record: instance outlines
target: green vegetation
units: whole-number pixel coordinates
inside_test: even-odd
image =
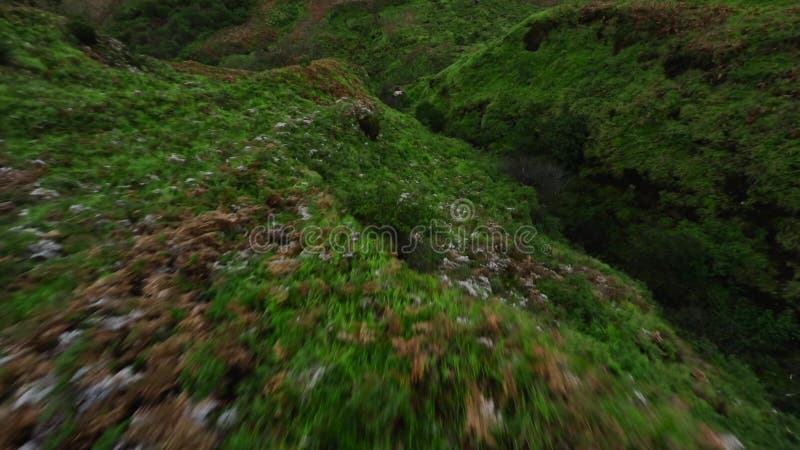
[[[95,29],[88,23],[82,20],[72,20],[67,25],[68,30],[79,43],[83,45],[90,46],[97,44],[97,34]]]
[[[191,44],[208,36],[218,30],[245,22],[256,0],[132,0],[125,3],[113,16],[107,26],[109,32],[129,44],[132,50],[163,58],[174,58],[185,55],[184,49]]]
[[[422,76],[434,74],[451,64],[459,55],[472,51],[481,43],[499,36],[538,9],[553,2],[529,0],[482,0],[478,6],[471,0],[430,1],[426,0],[332,1],[291,0],[272,2],[207,0],[203,2],[136,0],[127,2],[106,24],[106,28],[138,51],[159,57],[196,59],[201,62],[245,69],[267,69],[329,57],[341,57],[364,68],[368,75],[368,84],[380,92],[380,97],[389,100],[395,90],[413,83]]]
[[[334,56],[344,58],[364,68],[369,76],[370,85],[385,99],[390,99],[395,90],[413,83],[423,76],[434,74],[451,64],[459,55],[469,52],[481,43],[499,36],[536,10],[542,2],[527,0],[484,0],[477,6],[470,0],[442,1],[413,0],[409,1],[377,1],[368,6],[361,2],[346,2],[334,7],[323,18],[320,4],[336,2],[307,2],[308,17],[291,32],[281,36],[267,47],[256,53],[253,67],[262,68],[281,66],[289,63],[306,62],[311,58]]]
[[[665,448],[669,449],[790,448],[800,446],[796,417],[774,410],[760,382],[748,368],[709,349],[702,358],[663,320],[646,287],[575,248],[550,231],[549,203],[540,203],[535,190],[512,179],[497,152],[480,151],[463,141],[433,133],[413,117],[382,104],[348,64],[329,59],[257,73],[135,56],[100,33],[91,49],[82,48],[69,21],[33,8],[0,5],[0,40],[13,49],[14,65],[0,65],[0,281],[6,290],[0,302],[0,448],[16,448],[29,443],[46,448],[451,448]],[[526,105],[524,91],[507,91],[521,102],[512,112],[543,111],[542,125],[533,135],[507,133],[513,118],[492,137],[478,133],[469,140],[513,154],[519,149],[502,147],[513,139],[547,143],[564,171],[584,171],[597,137],[594,112],[561,103]],[[439,96],[458,89],[436,85],[504,46],[477,53],[416,91],[414,108],[430,126],[458,135],[452,107]],[[287,1],[269,12],[279,29],[303,20]],[[379,80],[409,80],[436,67],[426,63],[405,73],[391,66]],[[429,2],[440,9],[422,9],[432,20],[452,20],[448,8],[473,2]],[[407,4],[421,9],[424,2],[374,3],[380,15]],[[341,5],[331,13],[361,18],[363,7]],[[474,81],[487,88],[511,70],[494,65],[500,73]],[[524,25],[502,42],[523,42]],[[420,226],[437,226],[438,235],[416,234]],[[390,225],[397,235],[374,233]],[[552,29],[536,51],[545,52]],[[475,20],[487,25],[490,15]]]
[[[796,410],[796,383],[789,375],[798,371],[800,272],[797,239],[800,210],[800,107],[797,101],[800,15],[796,8],[773,6],[781,2],[762,2],[763,6],[699,6],[664,2],[556,8],[532,17],[495,44],[464,58],[440,74],[419,84],[413,92],[417,102],[446,116],[444,131],[472,142],[517,164],[536,158],[524,179],[541,188],[547,178],[529,175],[543,164],[557,164],[564,173],[557,194],[545,197],[548,212],[559,218],[565,235],[647,283],[672,318],[697,335],[710,339],[726,352],[739,354],[759,369],[774,388],[777,403]]]
[[[4,42],[0,42],[0,65],[7,65],[11,63],[13,57],[11,48],[8,44]]]

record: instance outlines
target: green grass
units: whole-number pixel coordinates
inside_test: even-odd
[[[135,50],[161,57],[187,57],[208,63],[240,68],[257,69],[273,68],[328,57],[340,57],[362,67],[366,71],[368,85],[388,100],[396,90],[413,83],[423,76],[433,74],[445,68],[460,55],[473,51],[486,41],[499,36],[533,12],[555,2],[526,0],[485,0],[476,5],[470,0],[430,1],[426,0],[363,2],[353,2],[325,7],[324,17],[319,18],[310,10],[322,7],[303,0],[282,1],[267,8],[241,6],[233,11],[236,18],[248,12],[251,23],[246,26],[260,38],[223,37],[226,26],[231,24],[221,1],[207,2],[221,7],[209,9],[203,16],[222,17],[212,22],[213,30],[224,30],[216,36],[207,32],[208,27],[201,17],[196,19],[200,32],[184,37],[185,33],[177,29],[197,14],[192,14],[186,2],[171,2],[177,6],[161,7],[161,13],[149,6],[148,2],[131,2],[115,15],[105,27],[132,45]]]
[[[167,1],[145,0],[131,0],[123,3],[115,12],[106,27],[114,35],[122,39],[129,44],[132,50],[163,58],[175,58],[183,54],[185,49],[197,41],[204,39],[218,30],[245,22],[255,4],[255,0],[204,0],[200,1],[172,0]]]
[[[373,88],[380,91],[382,98],[391,99],[393,91],[416,82],[421,77],[435,73],[451,64],[458,56],[472,51],[484,42],[500,36],[512,26],[548,2],[486,0],[475,6],[471,0],[435,2],[414,0],[415,1],[390,2],[371,11],[358,4],[339,6],[330,13],[326,21],[320,24],[306,36],[302,36],[301,45],[313,46],[316,53],[311,56],[337,56],[364,67]],[[295,42],[279,43],[275,47],[279,52],[282,45],[299,45]]]
[[[531,17],[503,38],[417,85],[411,93],[427,121],[433,116],[447,134],[463,138],[527,170],[523,179],[540,187],[557,184],[543,199],[547,212],[559,218],[564,234],[594,253],[647,283],[672,317],[685,328],[758,366],[780,403],[794,409],[790,395],[797,386],[788,376],[797,369],[795,351],[800,331],[797,319],[798,283],[796,230],[800,196],[796,181],[800,165],[798,81],[794,64],[800,54],[796,33],[800,17],[785,1],[730,6],[659,3],[621,2],[617,5],[556,8]],[[556,178],[542,167],[559,166]]]
[[[34,181],[0,193],[0,202],[13,202],[12,211],[0,216],[5,294],[0,304],[4,342],[17,342],[46,361],[60,353],[53,371],[60,381],[41,420],[57,424],[45,437],[48,447],[109,447],[112,442],[186,448],[204,436],[224,448],[410,448],[495,447],[705,448],[714,433],[733,433],[750,448],[789,448],[798,444],[796,418],[772,411],[761,386],[748,370],[719,358],[712,365],[700,359],[661,317],[645,288],[617,271],[540,232],[530,255],[509,252],[509,269],[491,269],[492,251],[468,253],[471,261],[459,269],[438,272],[443,255],[422,250],[397,258],[380,239],[365,238],[351,255],[326,246],[325,252],[247,252],[249,230],[273,219],[297,229],[312,226],[324,236],[343,226],[364,234],[369,226],[391,225],[403,233],[434,219],[449,224],[451,237],[495,222],[513,233],[543,214],[534,191],[511,180],[498,160],[460,141],[433,134],[411,117],[379,103],[345,64],[329,60],[245,76],[233,82],[179,72],[160,62],[141,57],[136,68],[105,66],[83,54],[68,36],[64,20],[36,10],[5,6],[0,9],[0,35],[11,42],[15,64],[0,67],[0,157],[5,167],[34,175],[39,186],[60,193],[50,201],[29,196]],[[129,367],[143,378],[88,412],[80,410],[81,368],[95,362],[111,375]],[[60,231],[61,256],[41,264],[28,261],[28,245],[37,239],[17,230]],[[146,313],[130,326],[110,333],[92,305],[99,290],[114,303],[115,318],[139,309]],[[186,425],[190,406],[208,396],[220,402],[206,425]],[[244,216],[250,208],[259,208],[237,227],[196,226],[195,220],[238,212]],[[482,300],[457,286],[485,273],[494,292]],[[453,222],[449,206],[459,198],[472,201],[476,215],[464,223]],[[51,328],[83,329],[82,337],[66,349],[57,348]],[[359,125],[364,113],[378,121],[381,135],[372,140]],[[21,383],[2,375],[0,388],[8,402]]]

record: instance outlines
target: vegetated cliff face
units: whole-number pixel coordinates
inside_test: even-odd
[[[57,448],[135,446],[179,448],[347,447],[352,448],[449,448],[453,446],[655,448],[791,447],[797,445],[796,419],[773,411],[747,368],[699,359],[657,314],[645,290],[609,267],[539,233],[515,251],[502,251],[507,235],[492,233],[477,247],[454,246],[440,255],[422,247],[405,258],[435,263],[434,274],[416,272],[364,226],[391,225],[403,233],[434,220],[451,226],[453,240],[482,229],[525,230],[537,205],[533,191],[507,178],[493,157],[482,155],[462,142],[434,135],[412,118],[381,105],[345,66],[330,60],[258,74],[186,63],[175,66],[130,54],[102,35],[90,46],[80,44],[64,20],[34,9],[0,6],[0,35],[7,44],[0,68],[0,189],[3,300],[0,304],[0,415],[4,423],[0,446],[42,445]],[[340,240],[313,240],[346,229],[358,247],[342,252]]]
[[[373,1],[243,0],[171,0],[167,1],[131,0],[102,3],[106,7],[86,8],[66,0],[46,3],[60,11],[92,18],[97,26],[119,38],[137,52],[168,59],[193,59],[204,63],[244,69],[269,69],[329,57],[339,57],[364,67],[369,76],[368,83],[373,89],[382,89],[382,97],[388,98],[399,88],[443,69],[459,56],[483,42],[502,35],[517,23],[537,10],[554,3],[546,0],[485,0],[476,5],[470,0],[438,2],[426,0],[397,1],[377,0]]]
[[[551,187],[545,200],[551,213],[557,214],[567,236],[646,283],[674,318],[698,335],[710,339],[726,351],[740,354],[762,369],[768,383],[775,387],[776,401],[788,407],[799,385],[790,378],[797,370],[800,233],[800,68],[800,9],[784,1],[741,5],[631,2],[615,6],[610,3],[558,8],[533,16],[501,40],[420,84],[415,90],[417,116],[447,133],[508,156],[521,180]]]

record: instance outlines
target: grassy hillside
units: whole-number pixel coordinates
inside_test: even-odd
[[[523,19],[544,6],[555,4],[555,0],[485,0],[476,5],[472,0],[448,0],[440,1],[418,0],[334,1],[300,1],[289,2],[280,8],[287,9],[289,4],[301,5],[295,9],[294,21],[284,27],[268,45],[258,42],[236,55],[220,46],[226,38],[211,39],[191,50],[192,56],[227,65],[243,65],[250,68],[270,68],[331,56],[343,58],[365,69],[369,77],[368,84],[388,99],[395,90],[417,81],[420,77],[433,74],[447,67],[460,55],[470,51],[487,40],[500,36]],[[228,37],[228,33],[222,31],[221,36]],[[274,10],[267,10],[270,15],[275,14]],[[221,48],[221,53],[214,53]]]
[[[90,47],[82,46],[65,20],[37,10],[0,5],[0,162],[0,280],[5,289],[0,304],[0,415],[3,420],[0,447],[85,448],[145,447],[174,448],[450,448],[454,447],[641,448],[789,448],[799,445],[796,420],[771,409],[759,384],[746,369],[721,359],[701,361],[658,315],[647,292],[625,276],[547,236],[532,233],[530,218],[540,209],[533,191],[510,180],[496,161],[461,142],[432,134],[415,120],[378,102],[344,64],[329,60],[257,74],[186,63],[173,66],[132,54],[102,35]],[[403,236],[434,219],[440,222],[438,238],[405,239],[419,245],[397,257],[391,243],[364,227],[391,224]],[[499,226],[522,241],[505,251],[510,236],[496,231]],[[478,245],[462,246],[465,237],[479,238]]]
[[[673,317],[688,329],[758,366],[776,389],[776,402],[796,409],[798,354],[800,291],[800,177],[800,30],[800,9],[788,2],[741,2],[737,5],[662,3],[600,3],[579,7],[561,7],[533,16],[501,40],[418,85],[414,91],[417,115],[431,126],[507,157],[517,179],[537,186],[549,211],[560,218],[565,234],[605,260],[617,264],[648,285]]]
[[[399,88],[444,69],[459,56],[485,41],[499,36],[541,7],[554,4],[556,0],[485,0],[476,5],[470,0],[380,0],[358,1],[324,0],[205,0],[201,1],[179,0],[161,1],[147,0],[103,1],[104,8],[81,8],[69,0],[52,1],[58,11],[85,17],[129,45],[134,51],[169,59],[191,59],[206,63],[246,69],[268,69],[329,57],[341,57],[365,69],[370,77],[366,80],[373,89],[380,89],[387,99]]]

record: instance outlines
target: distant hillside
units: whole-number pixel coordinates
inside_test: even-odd
[[[262,73],[229,70],[189,63],[168,64],[130,53],[116,41],[39,10],[4,5],[0,7],[0,265],[0,411],[2,448],[423,448],[662,448],[673,449],[796,448],[797,419],[772,410],[760,385],[747,369],[718,357],[701,360],[659,316],[647,291],[624,275],[533,228],[530,217],[541,210],[533,190],[511,180],[496,159],[457,140],[434,135],[411,117],[380,104],[348,67],[329,59]],[[394,226],[397,237],[376,234],[372,226]],[[436,240],[416,227],[437,225]]]
[[[433,127],[508,158],[510,171],[522,181],[538,187],[549,213],[557,216],[567,237],[647,283],[672,318],[697,335],[709,339],[728,352],[744,355],[774,388],[776,402],[797,410],[800,286],[800,9],[791,2],[732,2],[740,6],[662,2],[620,2],[556,8],[531,17],[502,39],[418,85],[413,91],[418,117]]]
[[[475,45],[502,35],[514,25],[542,7],[555,4],[556,0],[484,0],[476,4],[471,0],[431,1],[427,0],[185,0],[97,0],[88,3],[69,0],[42,0],[59,12],[82,16],[128,44],[134,51],[166,59],[191,59],[206,63],[246,69],[266,69],[307,62],[318,58],[339,57],[364,67],[370,76],[368,83],[389,98],[394,91],[417,80],[422,76],[437,73]]]

